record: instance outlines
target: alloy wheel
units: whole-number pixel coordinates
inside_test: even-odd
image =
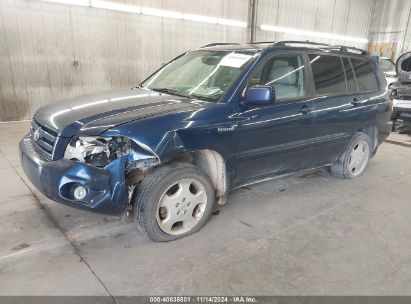
[[[188,232],[196,226],[203,216],[206,209],[207,201],[207,195],[204,186],[199,182],[193,179],[183,179],[171,184],[162,195],[159,201],[156,216],[158,227],[165,233],[171,235],[179,235]]]

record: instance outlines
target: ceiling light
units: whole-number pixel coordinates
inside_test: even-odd
[[[199,22],[207,23],[216,24],[218,23],[218,19],[216,18],[205,16],[190,14],[183,13],[183,19],[185,20]]]
[[[90,5],[95,8],[99,8],[124,12],[134,13],[139,14],[141,13],[141,8],[137,6],[124,4],[111,2],[98,0],[91,0]]]
[[[247,23],[242,21],[233,20],[227,19],[218,19],[218,24],[232,26],[245,28],[247,27]]]
[[[149,8],[142,8],[141,12],[146,15],[162,17],[178,19],[182,19],[183,14],[178,12],[173,11],[169,11],[157,9]]]
[[[81,6],[89,6],[89,0],[42,0],[42,1],[55,3],[62,4],[74,5]]]
[[[315,37],[326,39],[330,39],[346,41],[361,43],[368,43],[368,39],[364,38],[347,36],[339,35],[328,33],[319,32],[302,30],[290,28],[288,28],[276,26],[264,25],[264,24],[260,26],[260,30],[266,31],[279,32],[291,34],[295,35]]]
[[[236,20],[217,18],[207,16],[192,14],[178,12],[145,7],[142,7],[131,5],[113,2],[114,1],[94,0],[40,0],[43,1],[70,5],[74,5],[104,9],[137,14],[145,14],[143,15],[162,17],[166,18],[181,19],[189,21],[224,25],[228,26],[246,28],[247,26],[247,22]]]

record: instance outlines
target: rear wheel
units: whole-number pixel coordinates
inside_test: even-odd
[[[331,174],[339,178],[343,178],[348,179],[355,178],[361,175],[365,170],[368,164],[372,154],[371,148],[372,146],[370,137],[367,134],[358,132],[354,136],[346,150],[337,161],[331,168]]]
[[[215,200],[214,189],[210,180],[206,174],[191,164],[178,163],[162,167],[156,170],[146,177],[141,183],[138,188],[138,193],[134,196],[135,212],[134,214],[135,220],[140,230],[154,241],[169,241],[184,237],[197,231],[203,227],[211,215]]]

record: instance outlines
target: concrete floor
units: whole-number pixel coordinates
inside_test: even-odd
[[[220,295],[411,295],[411,136],[395,133],[391,135],[390,142],[383,144],[364,175],[356,180],[339,180],[322,171],[301,177],[262,183],[237,190],[230,195],[228,202],[198,234],[170,243],[153,243],[137,232],[132,222],[124,223],[118,218],[107,217],[65,207],[43,197],[26,180],[18,162],[17,142],[28,129],[28,123],[0,124],[0,295]]]

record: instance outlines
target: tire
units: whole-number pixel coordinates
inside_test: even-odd
[[[198,231],[205,225],[212,213],[216,199],[215,195],[215,191],[209,177],[202,171],[193,165],[184,163],[175,163],[157,169],[144,178],[140,184],[137,191],[133,197],[134,211],[134,219],[140,231],[154,241],[161,242],[165,242],[175,240],[192,234]]]
[[[343,154],[340,157],[332,167],[331,165],[331,174],[336,177],[346,179],[352,179],[361,176],[367,167],[370,160],[372,156],[372,141],[368,135],[364,133],[357,132],[353,137]],[[361,155],[363,156],[363,160],[360,163]]]

